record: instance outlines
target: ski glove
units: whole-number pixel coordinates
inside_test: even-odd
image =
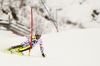
[[[43,57],[47,57],[46,56],[43,52],[42,55]]]

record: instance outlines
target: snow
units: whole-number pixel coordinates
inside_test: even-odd
[[[44,1],[46,6],[55,22],[56,22],[56,9],[57,11],[57,16],[58,14],[57,19],[58,27],[59,31],[63,31],[63,30],[65,31],[69,29],[80,28],[79,25],[80,27],[79,23],[80,24],[84,27],[82,28],[97,28],[99,27],[100,29],[100,0],[42,0]],[[8,19],[8,14],[3,13],[2,9],[3,10],[10,14],[11,15],[12,23],[16,22],[16,19],[15,21],[12,15],[13,10],[10,10],[9,6],[14,8],[14,12],[18,18],[17,22],[22,24],[28,27],[32,26],[31,25],[31,7],[33,7],[33,15],[34,25],[34,29],[38,29],[37,28],[43,31],[43,33],[47,33],[51,32],[56,29],[55,28],[53,24],[54,23],[49,20],[45,19],[45,16],[49,17],[50,20],[50,18],[47,12],[41,2],[41,0],[25,0],[21,1],[19,0],[17,1],[11,0],[11,4],[13,5],[9,5],[9,2],[8,0],[7,2],[4,0],[2,4],[0,4],[1,5],[0,14],[0,18],[7,19]],[[99,14],[97,15],[93,13],[93,10],[96,10]],[[71,24],[67,24],[67,21],[71,21]],[[77,25],[73,25],[74,22]],[[40,9],[43,11],[42,13],[40,10]],[[94,15],[95,15],[95,17],[91,16]],[[4,4],[4,3],[8,3],[8,4]],[[0,2],[2,2],[1,0]]]
[[[0,30],[7,30],[5,27],[1,26],[0,25]]]
[[[45,34],[42,36],[44,49],[44,53],[48,56],[45,58],[42,57],[39,49],[39,45],[38,45],[34,48],[31,50],[31,54],[32,55],[28,56],[28,51],[25,51],[24,54],[26,55],[22,56],[21,56],[13,54],[11,55],[6,53],[0,52],[0,66],[34,66],[32,65],[37,66],[42,66],[40,65],[45,66],[100,66],[100,35],[99,37],[100,33],[100,29],[99,28],[97,29],[79,29],[69,30],[64,32],[54,33],[53,32],[50,34]],[[0,31],[0,49],[2,49],[6,48],[10,46],[17,45],[26,40],[26,37],[22,37],[12,34],[12,32],[8,31]]]
[[[47,33],[48,34],[43,34],[42,39],[43,37],[43,45],[45,50],[44,53],[48,56],[45,58],[42,57],[40,52],[39,45],[38,45],[34,48],[31,50],[31,54],[30,58],[28,55],[28,51],[24,52],[25,56],[21,56],[13,54],[11,55],[6,53],[0,52],[0,66],[41,66],[100,66],[100,25],[100,0],[44,0],[45,2],[45,4],[54,20],[56,21],[56,9],[57,11],[58,19],[57,21],[58,25],[57,25],[60,32],[56,34],[56,30],[53,24],[50,20],[45,19],[44,17],[47,16],[49,17],[48,14],[42,4],[40,0],[29,0],[17,1],[11,0],[10,4],[11,3],[13,5],[9,5],[9,2],[6,2],[5,1],[1,4],[0,5],[1,6],[0,11],[0,19],[7,20],[8,20],[8,15],[9,14],[11,18],[12,22],[12,23],[16,24],[16,20],[15,21],[12,15],[12,12],[15,12],[16,16],[20,19],[17,22],[22,24],[25,25],[22,27],[26,28],[25,26],[29,27],[30,27],[31,23],[31,7],[33,7],[33,14],[34,26],[34,30],[38,29],[43,31],[43,33]],[[26,40],[26,37],[22,37],[12,34],[12,32],[8,31],[5,30],[7,29],[1,26],[0,25],[0,29],[3,29],[0,32],[0,49],[5,49],[11,46],[18,45],[22,43],[22,42]],[[91,28],[92,26],[92,29],[79,29],[80,23],[82,28]],[[94,10],[96,10],[99,14],[97,15],[93,13],[93,9]],[[12,10],[10,10],[9,6],[12,7],[13,7],[14,11]],[[40,12],[39,9],[43,9],[43,13]],[[67,24],[67,20],[71,22],[71,24]],[[93,14],[95,15],[95,17],[91,16]],[[6,12],[5,14],[2,10],[3,10]],[[75,24],[77,25],[73,25],[73,23]],[[13,26],[15,27],[16,26],[12,25]],[[20,4],[25,4],[23,5]],[[70,30],[71,29],[73,30]],[[3,31],[4,30],[6,31]],[[63,31],[65,32],[62,32]]]
[[[99,19],[100,21],[100,17],[95,15],[96,21],[92,19],[94,18],[91,16],[93,14],[93,10],[98,10],[96,11],[100,13],[100,7],[99,9],[100,4],[100,0],[47,0],[46,3],[47,1],[46,5],[52,8],[52,12],[54,12],[55,18],[56,20],[56,10],[57,8],[58,16],[58,21],[60,24],[58,25],[62,24],[62,22],[66,24],[66,21],[71,21],[73,23],[79,23],[77,24],[81,23],[85,28],[88,28],[95,27],[95,28],[100,26],[100,24],[96,22],[100,22]],[[65,26],[67,27],[62,29],[62,30],[67,28],[68,25]],[[58,27],[61,28],[61,27],[62,26]],[[62,10],[59,10],[60,9]],[[64,24],[63,25],[64,27]]]

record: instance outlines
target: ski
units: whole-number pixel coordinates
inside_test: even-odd
[[[21,52],[12,52],[12,54],[14,54],[18,55],[23,56],[23,53]]]
[[[2,52],[10,54],[14,54],[18,55],[23,56],[23,53],[21,52],[12,51],[4,50],[0,50]]]
[[[12,54],[12,52],[7,50],[0,50],[2,52],[3,52],[7,53]]]

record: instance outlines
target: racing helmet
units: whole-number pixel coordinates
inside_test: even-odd
[[[35,35],[37,38],[37,36],[41,37],[42,33],[42,31],[36,31]]]

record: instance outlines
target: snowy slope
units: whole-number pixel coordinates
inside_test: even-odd
[[[75,29],[77,30],[72,30],[64,32],[54,33],[50,34],[46,34],[42,36],[43,40],[43,44],[45,51],[43,52],[45,52],[47,56],[46,58],[42,58],[39,48],[39,45],[37,45],[33,50],[32,48],[31,55],[30,57],[26,56],[28,55],[28,51],[24,52],[25,56],[21,56],[12,54],[12,55],[1,52],[0,53],[0,66],[42,66],[40,65],[45,66],[100,66],[100,29],[87,29],[81,30]],[[26,40],[26,38],[24,37],[17,36],[11,33],[12,32],[0,31],[0,50],[2,47],[2,49],[7,47],[10,46],[20,44],[21,42]]]

